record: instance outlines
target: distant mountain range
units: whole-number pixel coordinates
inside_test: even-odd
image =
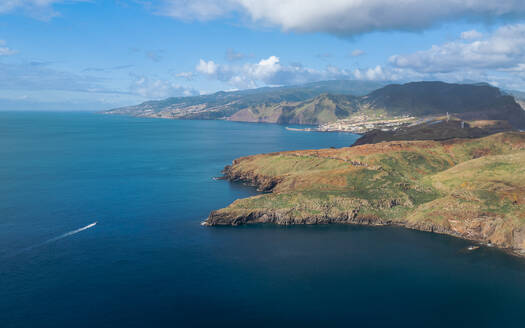
[[[441,82],[415,82],[404,84],[384,84],[375,82],[339,80],[318,82],[295,86],[272,88],[263,88],[231,92],[218,92],[214,94],[190,97],[169,98],[165,100],[145,102],[139,105],[114,109],[104,112],[108,114],[122,114],[143,117],[152,117],[182,119],[220,119],[249,122],[261,122],[285,124],[322,124],[348,118],[357,115],[375,115],[380,112],[382,117],[393,117],[406,115],[416,117],[424,117],[442,115],[448,112],[464,120],[505,120],[517,128],[525,128],[525,113],[514,97],[486,83],[468,84],[452,84]]]
[[[156,101],[148,101],[138,105],[113,109],[104,112],[110,114],[122,114],[138,116],[184,119],[224,119],[243,109],[271,106],[276,104],[295,103],[307,100],[325,93],[360,96],[365,95],[387,84],[384,83],[364,81],[335,80],[310,83],[301,85],[280,87],[267,87],[229,92],[221,91],[213,94],[184,97],[174,97]]]

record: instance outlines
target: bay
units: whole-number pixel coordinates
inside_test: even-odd
[[[283,126],[219,121],[184,121],[136,118],[82,113],[0,112],[0,327],[124,327],[275,326],[430,327],[435,326],[522,327],[525,317],[525,261],[496,249],[483,247],[473,252],[466,252],[469,242],[451,237],[393,227],[329,226],[304,226],[282,227],[268,225],[213,228],[199,226],[210,211],[226,206],[236,199],[257,194],[253,188],[241,184],[213,180],[225,165],[240,156],[276,151],[350,146],[358,136],[350,134],[288,131]]]

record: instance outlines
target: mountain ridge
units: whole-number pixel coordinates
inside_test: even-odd
[[[211,94],[197,96],[177,97],[172,97],[160,100],[147,101],[137,105],[122,107],[108,110],[103,112],[109,114],[120,114],[138,116],[184,119],[218,119],[227,117],[242,109],[257,106],[282,103],[296,103],[313,98],[324,93],[350,94],[359,96],[364,95],[386,84],[381,82],[345,80],[330,80],[290,86],[276,87],[266,87],[236,91],[221,91]]]
[[[181,119],[221,119],[246,122],[259,122],[285,124],[308,124],[313,125],[329,123],[359,115],[365,120],[372,118],[394,118],[402,116],[410,116],[421,118],[449,113],[466,120],[506,120],[516,128],[525,128],[525,112],[514,97],[486,83],[466,84],[447,83],[438,81],[427,81],[385,85],[381,87],[377,84],[354,81],[335,80],[288,87],[255,89],[232,92],[219,92],[212,95],[178,98],[170,98],[159,101],[152,101],[137,105],[105,111],[109,114],[123,114],[136,116]]]

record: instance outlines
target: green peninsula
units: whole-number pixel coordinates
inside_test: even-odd
[[[335,149],[293,151],[255,155],[237,159],[223,170],[225,178],[234,181],[242,181],[253,185],[265,193],[249,198],[237,200],[227,207],[212,212],[203,224],[211,226],[268,223],[285,225],[300,224],[332,224],[399,225],[409,228],[451,235],[508,249],[525,255],[525,132],[506,132],[475,139],[392,141]]]

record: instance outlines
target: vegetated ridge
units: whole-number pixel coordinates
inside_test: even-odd
[[[504,132],[477,139],[456,139],[441,141],[393,141],[336,149],[293,151],[255,155],[237,159],[223,171],[225,177],[232,181],[242,181],[253,185],[266,193],[252,197],[237,200],[227,207],[212,212],[203,224],[211,226],[268,223],[285,225],[298,224],[326,224],[330,223],[376,225],[398,225],[414,229],[446,234],[509,249],[516,253],[525,254],[525,164],[525,132]]]

